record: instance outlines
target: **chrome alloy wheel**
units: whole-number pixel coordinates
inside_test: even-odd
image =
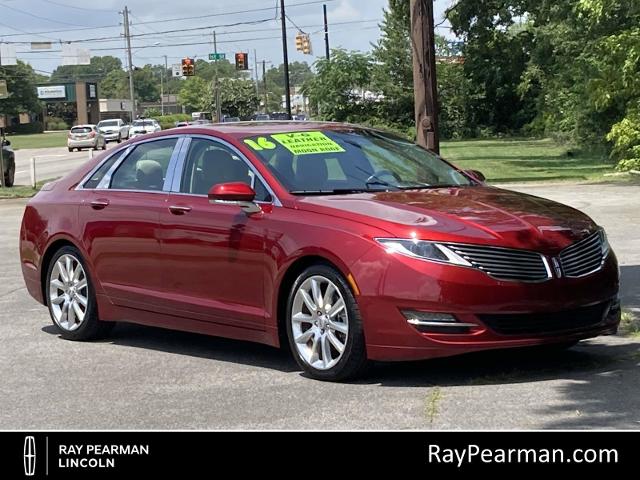
[[[80,327],[86,316],[88,303],[88,286],[86,273],[78,259],[72,255],[66,254],[58,258],[51,272],[49,280],[49,297],[53,319],[58,326],[67,331],[73,331]]]
[[[339,288],[331,281],[323,276],[316,275],[305,280],[296,291],[292,306],[291,317],[292,336],[298,353],[305,362],[312,367],[319,370],[329,370],[338,363],[344,352],[348,336],[349,320],[345,302]]]

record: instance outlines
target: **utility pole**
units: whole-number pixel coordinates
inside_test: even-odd
[[[266,67],[266,60],[262,60],[262,74],[264,93],[264,113],[268,113],[268,93],[267,88]]]
[[[213,33],[214,53],[214,90],[216,110],[216,122],[219,123],[222,121],[221,102],[221,98],[218,77],[218,59],[217,42],[216,33],[214,29]]]
[[[164,70],[162,71],[161,78],[161,113],[163,117],[165,113],[164,103],[165,105],[164,97],[165,99],[165,88],[164,90],[165,77],[167,72],[168,66],[167,55],[164,55]],[[167,91],[168,89],[168,83],[167,85]]]
[[[283,59],[285,87],[285,93],[286,111],[290,121],[292,118],[291,95],[290,83],[287,40],[286,25],[285,0],[280,0],[281,12],[282,35],[283,49]]]
[[[330,54],[329,35],[328,24],[327,5],[323,3],[324,23],[324,36],[325,40],[326,58],[328,60],[330,60]]]
[[[415,106],[415,114],[417,130],[417,143],[436,153],[439,153],[438,111],[435,52],[433,6],[433,0],[410,0],[411,16],[411,36],[413,48],[413,67]]]
[[[255,79],[256,95],[259,99],[259,87],[258,66],[257,51],[258,50],[254,49],[254,69]]]
[[[129,84],[130,94],[131,110],[130,108],[131,122],[135,121],[135,113],[136,109],[135,104],[135,93],[134,88],[133,69],[132,58],[131,43],[129,27],[129,11],[126,5],[123,12],[122,11],[124,22],[124,35],[126,40],[126,44],[128,61]]]

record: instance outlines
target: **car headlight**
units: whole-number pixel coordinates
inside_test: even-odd
[[[414,239],[379,238],[375,240],[382,245],[390,253],[396,253],[420,259],[469,267],[473,265],[446,246],[440,243]]]
[[[607,257],[611,250],[606,233],[603,227],[600,230],[601,241],[602,251],[602,255],[603,259]]]

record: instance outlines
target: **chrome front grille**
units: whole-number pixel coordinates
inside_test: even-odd
[[[603,263],[603,233],[599,231],[580,241],[566,248],[560,253],[559,258],[564,276],[571,278],[582,277],[594,272],[600,269]]]
[[[471,245],[446,244],[446,246],[465,259],[474,267],[484,272],[495,279],[507,281],[534,282],[541,282],[551,278],[551,272],[544,256],[538,253],[528,251],[496,247]]]

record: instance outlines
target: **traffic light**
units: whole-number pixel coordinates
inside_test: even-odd
[[[182,59],[182,75],[186,77],[189,76],[194,76],[195,74],[195,64],[193,59],[188,57]]]
[[[301,31],[296,34],[295,40],[296,44],[296,50],[301,52],[303,51],[304,39],[304,35]]]
[[[310,37],[309,35],[305,35],[303,41],[303,46],[302,50],[303,54],[309,55],[312,54],[312,50]]]
[[[236,53],[235,56],[235,60],[236,70],[248,70],[249,68],[248,57],[248,53]]]
[[[303,32],[298,32],[295,39],[296,41],[296,50],[301,52],[304,54],[312,54],[310,35]]]

